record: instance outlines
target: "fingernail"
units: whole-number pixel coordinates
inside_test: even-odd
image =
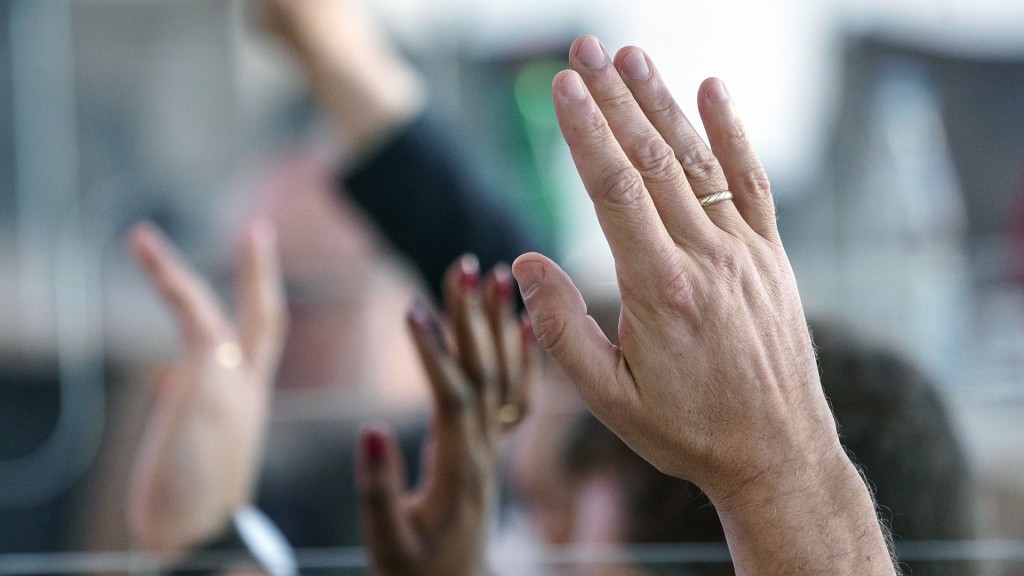
[[[460,261],[461,275],[461,282],[464,291],[469,294],[475,293],[479,286],[480,280],[480,275],[479,262],[476,256],[471,254],[467,254],[462,257]]]
[[[410,320],[418,327],[426,329],[428,328],[432,314],[429,308],[423,300],[417,297],[410,306],[408,313]]]
[[[495,267],[495,288],[498,301],[503,305],[506,305],[512,301],[514,297],[514,292],[513,279],[510,270],[505,266]]]
[[[431,334],[435,339],[438,345],[443,351],[447,351],[447,345],[437,318],[429,306],[421,298],[416,298],[410,307],[408,312],[408,316],[411,322],[415,325],[416,329],[424,333]]]
[[[561,95],[568,100],[583,100],[586,95],[586,89],[579,75],[574,72],[569,72],[561,77],[559,86]]]
[[[729,99],[729,94],[723,82],[715,78],[709,85],[706,91],[709,101],[716,103],[725,101]]]
[[[605,63],[606,57],[603,49],[598,40],[593,37],[588,37],[581,41],[577,51],[577,59],[585,66],[591,68],[601,68]]]
[[[385,454],[386,440],[384,436],[381,432],[374,430],[369,430],[364,437],[364,452],[367,462],[374,467],[378,466],[382,463]]]
[[[633,50],[625,55],[622,60],[622,65],[621,72],[630,78],[636,80],[642,80],[647,78],[650,74],[650,70],[646,58],[641,50]]]
[[[536,263],[526,263],[517,267],[513,267],[513,274],[519,285],[520,291],[525,299],[538,285],[542,283],[544,276],[543,265]]]

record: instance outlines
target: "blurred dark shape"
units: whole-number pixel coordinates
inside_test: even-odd
[[[836,93],[841,96],[835,107],[839,111],[827,163],[837,184],[862,181],[863,164],[858,159],[869,136],[873,86],[878,82],[878,72],[895,62],[909,63],[922,71],[936,92],[949,152],[963,197],[966,214],[966,230],[974,268],[983,277],[1006,273],[1004,255],[1007,248],[1002,239],[1010,224],[1009,218],[1019,193],[1024,167],[1024,55],[971,54],[956,48],[934,48],[896,36],[870,35],[848,38],[843,57],[843,73]],[[842,227],[845,219],[841,213],[845,202],[856,202],[839,194],[837,222]],[[1000,269],[992,269],[991,264],[998,259]]]
[[[56,426],[59,414],[59,383],[55,361],[29,360],[19,359],[15,362],[7,356],[0,366],[0,461],[8,461],[27,456],[47,440]],[[69,494],[64,494],[55,499],[40,505],[11,508],[0,508],[0,553],[54,552],[60,549],[61,533],[56,527],[61,526],[65,515],[70,509],[71,499]]]
[[[352,422],[309,422],[276,426],[269,450],[273,453],[265,464],[257,498],[258,506],[270,516],[295,548],[317,548],[339,546],[357,546],[363,544],[354,467],[358,426]],[[418,479],[415,475],[421,466],[422,443],[427,431],[427,422],[411,422],[396,428],[395,432],[406,466],[407,486],[415,486]]]

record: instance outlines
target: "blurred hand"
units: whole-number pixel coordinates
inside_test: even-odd
[[[496,268],[481,286],[476,258],[467,255],[449,267],[445,280],[445,300],[453,337],[449,343],[437,318],[423,302],[414,303],[408,314],[409,326],[430,381],[435,400],[434,415],[421,486],[415,493],[405,491],[403,465],[395,440],[382,430],[370,429],[363,433],[357,468],[367,548],[373,570],[379,576],[419,575],[458,576],[486,574],[484,547],[497,486],[496,469],[502,433],[520,420],[527,409],[528,389],[537,374],[536,352],[529,324],[514,315],[512,278],[507,266]]]
[[[722,516],[738,573],[893,573],[869,494],[843,450],[819,381],[813,349],[792,270],[779,238],[770,186],[721,80],[708,79],[699,88],[698,107],[711,144],[709,149],[681,112],[649,58],[639,48],[623,48],[614,61],[595,37],[583,36],[571,46],[571,68],[555,77],[553,93],[559,124],[613,254],[622,303],[619,325],[620,347],[613,346],[586,312],[586,304],[568,276],[552,261],[538,254],[523,255],[512,266],[540,342],[574,381],[586,406],[630,446],[663,472],[695,482],[707,493]],[[735,197],[703,207],[697,198],[728,190]]]
[[[241,239],[236,285],[237,325],[226,316],[206,281],[194,272],[157,229],[147,223],[137,225],[130,236],[131,248],[151,283],[176,317],[180,335],[179,358],[158,375],[153,413],[140,448],[129,493],[129,523],[132,534],[148,553],[164,559],[217,535],[228,523],[234,508],[250,503],[260,456],[274,378],[286,330],[287,319],[274,230],[270,224],[261,222],[248,226]]]

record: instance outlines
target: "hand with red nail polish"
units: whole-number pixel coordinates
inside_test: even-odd
[[[586,406],[633,449],[661,471],[694,482],[710,497],[723,521],[737,574],[894,574],[894,567],[867,488],[843,449],[821,383],[795,279],[779,236],[769,183],[722,81],[710,78],[701,85],[696,102],[710,141],[706,144],[675,102],[649,56],[637,47],[626,47],[613,58],[596,37],[582,36],[570,48],[570,67],[554,78],[553,97],[559,125],[612,252],[622,304],[618,329],[620,346],[612,345],[587,312],[582,296],[566,273],[547,257],[530,253],[518,258],[512,266],[540,343],[574,382]]]
[[[366,544],[373,573],[379,576],[474,576],[486,574],[485,547],[487,529],[496,498],[497,465],[503,433],[517,423],[526,412],[529,388],[536,376],[538,352],[527,324],[515,315],[511,272],[507,266],[498,266],[482,280],[475,256],[465,256],[449,266],[445,279],[446,328],[426,303],[417,300],[408,311],[408,323],[434,394],[434,416],[422,479],[418,491],[409,493],[403,485],[405,476],[398,446],[388,432],[375,428],[363,431],[357,467]]]
[[[138,224],[129,237],[132,250],[153,287],[176,318],[180,335],[179,359],[163,370],[156,382],[154,404],[133,471],[128,498],[128,525],[134,540],[153,556],[164,560],[218,535],[227,526],[234,509],[250,503],[262,450],[273,382],[285,337],[287,316],[274,230],[268,222],[250,224],[241,237],[237,275],[236,300],[240,317],[236,324],[226,316],[207,282],[193,270],[162,234],[150,224]]]

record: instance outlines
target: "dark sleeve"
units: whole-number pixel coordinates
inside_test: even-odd
[[[444,271],[454,259],[467,252],[476,253],[484,271],[500,261],[510,263],[522,253],[540,248],[508,205],[476,176],[443,130],[429,118],[422,117],[401,131],[383,148],[364,160],[341,179],[344,188],[398,250],[405,254],[422,273],[435,297],[440,298]]]

